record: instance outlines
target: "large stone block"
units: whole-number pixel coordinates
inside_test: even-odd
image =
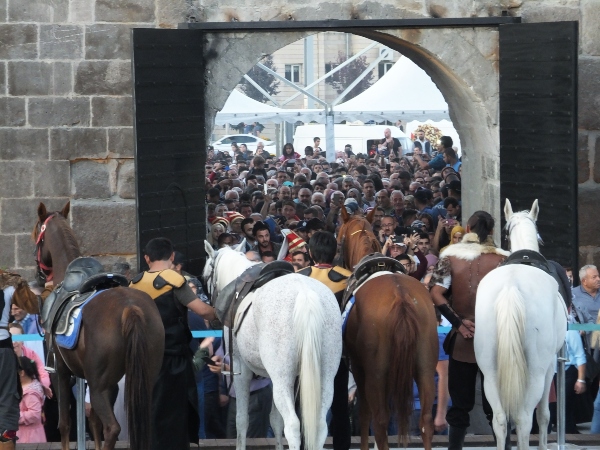
[[[3,269],[14,269],[16,266],[16,260],[15,256],[16,252],[16,241],[15,236],[11,235],[0,235],[0,267]]]
[[[63,22],[67,19],[69,10],[69,0],[37,0],[17,1],[11,0],[9,3],[9,9],[8,13],[10,22],[37,22],[50,23]]]
[[[125,126],[133,126],[133,106],[131,97],[94,97],[92,100],[92,126],[104,127]]]
[[[95,14],[96,21],[109,22],[120,22],[124,23],[139,22],[153,22],[155,19],[155,4],[154,0],[97,0]]]
[[[29,197],[33,195],[33,187],[34,173],[33,169],[34,163],[26,161],[5,161],[0,164],[0,198]]]
[[[0,199],[0,209],[4,212],[8,211],[11,213],[3,213],[1,217],[0,226],[0,232],[6,234],[16,234],[31,233],[33,227],[37,221],[37,209],[40,202],[44,203],[48,211],[57,211],[61,210],[69,200],[69,198],[55,198],[41,197],[39,198],[18,198]]]
[[[74,200],[71,204],[72,225],[79,239],[83,253],[89,255],[118,253],[116,254],[136,254],[136,209],[134,201],[128,201]]]
[[[591,130],[600,130],[600,58],[590,57],[583,57],[579,56],[579,95],[578,106],[579,110],[578,119],[578,124],[580,128]]]
[[[135,184],[135,166],[134,161],[127,161],[120,165],[118,172],[117,185],[117,195],[124,199],[136,199]]]
[[[591,136],[590,146],[595,155],[593,171],[593,178],[596,183],[600,183],[600,136],[596,134]]]
[[[80,158],[102,158],[106,157],[107,145],[106,131],[104,129],[82,128],[60,128],[50,130],[50,159],[55,160],[70,160]]]
[[[40,58],[45,59],[81,59],[83,56],[83,27],[75,25],[40,25]]]
[[[39,196],[64,197],[70,196],[70,165],[69,161],[39,161],[34,163],[34,172],[39,175],[35,177],[34,184],[35,195]]]
[[[38,30],[36,25],[30,24],[0,24],[0,31],[0,59],[35,59],[38,55],[37,48]],[[17,4],[22,2],[13,2]]]
[[[6,83],[7,83],[5,71],[6,63],[4,62],[0,62],[0,95],[4,95],[6,91]]]
[[[581,0],[581,45],[584,53],[590,55],[600,56],[600,0]]]
[[[131,63],[123,61],[84,61],[79,63],[76,69],[75,80],[75,92],[79,94],[88,95],[131,95]]]
[[[588,180],[590,176],[590,167],[589,154],[590,154],[588,142],[588,133],[579,129],[578,138],[578,146],[577,150],[578,160],[578,183],[582,183]]]
[[[50,126],[89,126],[90,120],[90,104],[88,98],[31,98],[29,101],[29,124],[33,126],[39,126],[43,127]]]
[[[598,236],[600,236],[600,221],[596,220],[598,209],[600,202],[600,189],[595,186],[590,186],[580,185],[578,197],[579,235],[579,246],[596,246],[598,243]]]
[[[133,127],[125,128],[108,129],[108,149],[109,155],[116,157],[134,157],[134,144]]]
[[[7,1],[9,0],[0,0],[0,22],[6,22],[7,18]]]
[[[72,70],[71,63],[65,62],[18,61],[14,62],[9,62],[8,69],[8,84],[9,94],[14,95],[63,95],[72,93],[72,78],[71,74]]]
[[[524,4],[520,11],[524,22],[546,22],[569,21],[577,21],[581,19],[579,7],[578,5],[562,5],[542,4],[530,1],[530,2]]]
[[[107,199],[111,197],[110,180],[110,170],[109,165],[104,162],[97,162],[88,160],[74,162],[71,167],[71,193],[73,198],[78,199],[92,198],[101,199]]]
[[[0,128],[0,160],[47,160],[49,155],[48,136],[48,130],[42,129],[20,129]]]
[[[16,267],[24,267],[33,266],[37,263],[35,263],[34,251],[36,247],[34,242],[30,234],[20,234],[15,236],[16,238]]]
[[[25,105],[25,99],[21,98],[0,97],[0,126],[17,127],[23,126],[26,124]]]
[[[85,59],[129,59],[131,56],[131,47],[130,26],[118,24],[93,24],[86,27],[85,42],[86,52]]]
[[[93,22],[94,6],[95,0],[70,0],[70,22],[83,22],[88,23]]]

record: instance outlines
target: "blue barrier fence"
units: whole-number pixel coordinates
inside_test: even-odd
[[[600,325],[592,324],[569,324],[568,328],[569,330],[586,331],[600,331]],[[215,337],[222,337],[222,330],[209,330],[207,331],[192,331],[192,335],[194,338]],[[16,335],[12,336],[12,340],[16,342],[38,341],[43,340],[43,337],[38,334],[28,334],[26,335]],[[438,333],[448,333],[451,329],[451,327],[438,327]]]

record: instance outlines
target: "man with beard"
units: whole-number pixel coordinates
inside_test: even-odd
[[[252,233],[254,238],[256,241],[256,245],[252,250],[258,251],[262,259],[264,252],[270,252],[276,257],[279,253],[281,245],[271,241],[271,237],[270,230],[267,224],[261,221],[259,221],[254,224]]]
[[[449,390],[452,401],[452,405],[446,416],[449,427],[449,450],[459,450],[463,448],[464,438],[470,423],[469,413],[474,408],[477,376],[479,370],[475,357],[473,342],[475,330],[475,305],[477,288],[484,276],[497,267],[504,261],[508,253],[495,247],[492,237],[494,228],[494,220],[488,212],[476,211],[467,222],[467,231],[462,242],[448,246],[441,254],[430,281],[431,295],[434,303],[442,314],[452,325],[452,330],[447,336],[444,347],[449,355]],[[483,409],[490,424],[492,423],[492,409],[482,391]],[[451,288],[453,293],[449,302],[446,297]],[[507,439],[507,448],[510,448],[510,439]],[[485,334],[488,330],[481,330]]]

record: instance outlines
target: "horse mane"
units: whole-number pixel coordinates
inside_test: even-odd
[[[372,253],[381,251],[381,247],[376,237],[372,231],[371,224],[365,218],[358,216],[352,216],[349,220],[343,224],[340,230],[340,234],[343,245],[347,248],[342,248],[343,256],[343,263],[347,269],[352,270],[354,265],[358,263],[362,257]],[[352,246],[351,248],[349,239],[352,237]],[[357,259],[353,256],[357,254],[361,256]],[[365,232],[358,233],[360,230]],[[358,236],[352,234],[357,233]]]
[[[511,248],[512,251],[527,249],[539,252],[539,244],[537,230],[534,220],[530,217],[528,209],[523,211],[516,212],[511,215],[505,226],[510,238]]]

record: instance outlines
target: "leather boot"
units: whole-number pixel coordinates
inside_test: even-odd
[[[451,426],[449,428],[448,446],[448,450],[462,450],[466,433],[466,428],[462,428]]]

